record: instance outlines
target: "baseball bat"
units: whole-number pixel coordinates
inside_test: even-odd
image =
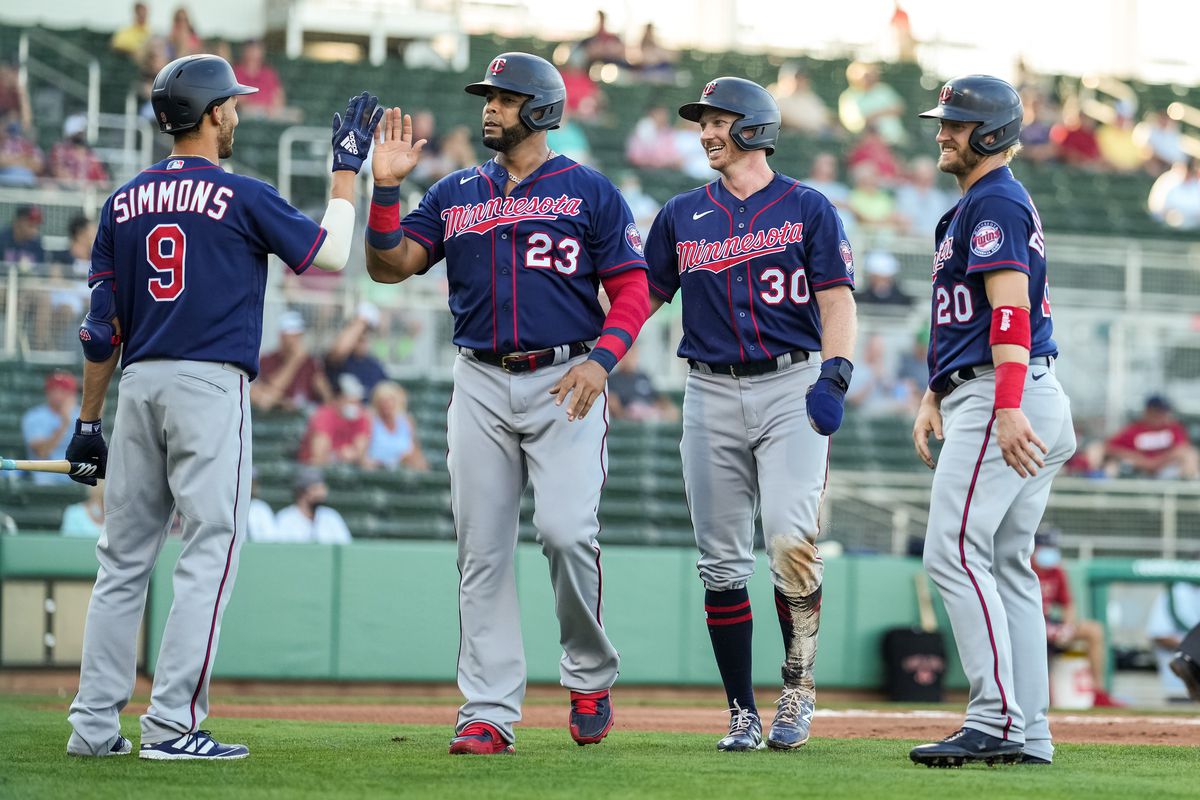
[[[939,629],[930,593],[924,572],[919,572],[913,575],[915,586],[922,631],[933,632]]]
[[[64,459],[56,460],[16,460],[4,458],[0,460],[0,470],[17,470],[56,473],[82,477],[94,477],[98,469],[98,465],[82,462],[72,462]]]

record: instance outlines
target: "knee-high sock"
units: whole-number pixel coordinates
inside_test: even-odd
[[[781,671],[785,687],[802,689],[815,695],[815,685],[812,673],[816,653],[821,601],[821,589],[819,584],[815,591],[805,596],[790,596],[781,592],[779,588],[775,588],[775,602],[785,649],[785,656]]]
[[[706,590],[705,597],[706,619],[716,661],[731,709],[735,703],[741,708],[756,712],[752,682],[752,642],[753,622],[748,592],[745,587],[723,591]]]

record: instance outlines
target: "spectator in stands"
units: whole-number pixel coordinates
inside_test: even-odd
[[[46,376],[44,383],[45,401],[26,411],[22,417],[21,426],[27,458],[35,460],[47,460],[64,459],[67,444],[74,430],[74,422],[78,415],[80,406],[78,381],[74,375],[65,371],[56,371]],[[70,482],[69,476],[52,473],[30,472],[34,484],[46,485]]]
[[[681,156],[681,171],[690,178],[702,181],[710,181],[720,176],[710,166],[708,156],[703,147],[698,145],[698,125],[682,118],[676,118],[675,125],[676,147]]]
[[[809,77],[797,63],[787,62],[780,66],[777,81],[767,88],[775,98],[780,111],[783,129],[796,131],[811,137],[822,139],[836,138],[841,132],[835,123],[832,112],[823,99],[812,89]]]
[[[250,541],[269,542],[279,540],[275,514],[270,505],[259,496],[260,488],[258,468],[254,467],[252,471],[251,496],[248,512],[247,534]]]
[[[847,155],[847,167],[852,172],[859,164],[869,164],[875,168],[875,172],[882,184],[889,186],[894,185],[900,177],[900,167],[891,148],[872,124],[868,124]]]
[[[381,317],[379,309],[373,304],[364,302],[359,305],[355,315],[340,331],[325,358],[326,370],[331,385],[337,385],[340,375],[351,374],[358,380],[365,394],[371,393],[378,382],[387,378],[383,364],[371,352],[372,338],[379,328]]]
[[[1076,451],[1064,466],[1065,473],[1072,476],[1090,478],[1106,478],[1110,475],[1105,469],[1105,460],[1106,442],[1102,439],[1089,436],[1076,425],[1076,436],[1078,444]]]
[[[171,30],[167,38],[167,49],[168,61],[185,56],[203,52],[204,47],[203,42],[196,32],[191,22],[188,10],[183,6],[178,6],[174,12]]]
[[[1057,159],[1068,165],[1092,169],[1101,169],[1105,167],[1096,137],[1094,120],[1082,112],[1076,98],[1064,103],[1062,120],[1052,127],[1050,136],[1057,149]]]
[[[673,84],[676,76],[675,64],[679,55],[660,44],[657,38],[654,24],[647,22],[638,45],[636,66],[639,79],[648,83],[663,84]]]
[[[98,480],[96,485],[88,486],[85,500],[66,506],[64,509],[59,531],[62,536],[98,540],[102,533],[105,519],[104,500],[104,480]]]
[[[306,412],[332,399],[333,391],[319,359],[309,352],[305,340],[305,321],[297,311],[287,311],[280,315],[278,349],[261,357],[259,374],[251,386],[250,396],[253,407],[264,412],[274,409]]]
[[[1134,135],[1133,115],[1135,108],[1131,101],[1121,100],[1114,105],[1112,119],[1098,127],[1096,134],[1097,146],[1106,165],[1115,172],[1127,174],[1140,171],[1144,168],[1146,161],[1145,149],[1137,141]]]
[[[916,41],[913,35],[909,15],[899,2],[895,0],[894,7],[889,23],[896,50],[895,55],[897,61],[911,63],[916,62]]]
[[[1147,622],[1146,633],[1151,642],[1156,660],[1161,684],[1167,701],[1182,702],[1189,699],[1186,685],[1170,670],[1170,664],[1184,637],[1191,628],[1200,623],[1200,584],[1178,581],[1167,585],[1154,601]]]
[[[49,277],[60,285],[49,292],[49,312],[47,316],[52,330],[45,332],[45,339],[57,334],[62,340],[60,349],[70,349],[78,346],[77,329],[90,298],[87,282],[91,264],[91,253],[96,231],[95,223],[81,215],[73,218],[69,224],[69,247],[67,251],[56,253],[51,257],[48,269]]]
[[[1158,175],[1167,170],[1173,165],[1187,160],[1188,156],[1183,146],[1183,136],[1180,123],[1164,111],[1153,111],[1146,114],[1143,120],[1134,127],[1134,140],[1143,147],[1147,160],[1146,170],[1151,174]]]
[[[884,416],[906,412],[908,408],[905,390],[887,368],[885,342],[881,334],[871,334],[864,342],[861,357],[855,360],[854,379],[846,397],[847,403],[863,416]]]
[[[573,117],[588,123],[595,123],[601,118],[606,108],[607,100],[599,84],[590,76],[587,64],[587,54],[580,48],[571,48],[563,44],[555,53],[555,62],[562,76],[567,93],[565,110]]]
[[[1086,651],[1091,669],[1094,689],[1094,705],[1098,707],[1120,707],[1125,705],[1114,700],[1104,689],[1105,684],[1107,653],[1103,626],[1095,620],[1078,619],[1067,574],[1063,567],[1059,542],[1060,532],[1056,527],[1043,523],[1035,533],[1032,566],[1041,586],[1043,614],[1045,618],[1048,645],[1051,650],[1059,652],[1080,648]]]
[[[582,164],[589,165],[595,164],[586,132],[581,125],[564,113],[558,128],[548,131],[547,140],[548,145],[554,152],[568,157]]]
[[[78,188],[91,184],[106,184],[110,179],[103,163],[87,144],[87,116],[81,112],[67,117],[63,126],[63,139],[51,147],[47,167],[48,174],[63,188]]]
[[[147,42],[140,57],[137,61],[139,77],[137,87],[137,97],[139,104],[139,116],[149,120],[154,120],[154,114],[150,99],[154,79],[161,70],[170,61],[169,54],[169,44],[166,38],[161,36],[152,36]]]
[[[914,336],[911,348],[900,356],[896,379],[905,397],[909,413],[915,415],[919,407],[921,399],[928,387],[929,377],[927,356],[929,343],[929,329],[926,323]]]
[[[853,214],[857,222],[857,227],[868,244],[875,242],[885,235],[904,228],[906,221],[898,211],[893,197],[882,185],[874,164],[863,163],[851,170],[852,185],[847,201],[848,208]]]
[[[1132,422],[1108,440],[1106,448],[1106,457],[1111,475],[1122,469],[1128,469],[1138,476],[1167,479],[1178,478],[1193,480],[1200,478],[1200,457],[1184,425],[1175,418],[1170,403],[1163,395],[1155,394],[1147,398],[1142,416]]]
[[[1193,230],[1200,229],[1200,160],[1190,159],[1178,163],[1162,174],[1152,185],[1147,201],[1148,209],[1152,217],[1172,228],[1183,230]]]
[[[133,19],[130,24],[114,32],[109,44],[113,51],[127,57],[136,62],[140,57],[144,48],[152,33],[149,23],[149,13],[148,6],[142,2],[136,2],[133,7]]]
[[[357,465],[362,464],[370,439],[372,421],[363,401],[364,395],[363,386],[355,376],[349,373],[344,373],[339,376],[337,384],[338,391],[333,400],[319,407],[308,421],[308,425],[298,456],[300,463],[318,466],[323,466],[336,463]]]
[[[0,124],[0,187],[33,188],[37,185],[39,175],[44,171],[45,163],[43,153],[32,140],[25,136],[19,112],[11,111],[4,115]]]
[[[679,409],[669,396],[657,389],[648,374],[639,368],[638,361],[638,349],[635,343],[618,363],[608,380],[609,396],[609,410],[612,418],[625,420],[658,422],[663,421],[673,422],[679,420]]]
[[[366,469],[395,469],[401,467],[419,471],[428,471],[429,465],[421,448],[415,420],[408,409],[408,397],[404,389],[394,382],[385,380],[378,383],[371,394],[371,427],[369,441],[362,465]]]
[[[41,227],[43,220],[43,212],[39,206],[29,204],[18,207],[16,211],[10,228],[0,233],[0,262],[21,265],[23,270],[40,270],[47,259],[41,237]]]
[[[1058,148],[1051,138],[1053,127],[1061,118],[1061,110],[1057,104],[1036,87],[1030,86],[1021,90],[1024,112],[1024,116],[1020,139],[1022,144],[1021,155],[1022,159],[1034,161],[1040,163],[1058,160]]]
[[[27,90],[20,83],[18,66],[17,62],[0,61],[0,120],[7,122],[10,118],[18,122],[21,130],[29,130],[32,125],[32,111]]]
[[[636,122],[626,142],[625,152],[627,161],[634,166],[649,169],[677,169],[683,160],[677,146],[677,139],[670,114],[664,105],[654,105]]]
[[[266,62],[265,48],[261,40],[253,39],[242,44],[240,59],[234,64],[235,75],[239,83],[259,88],[257,93],[242,96],[239,100],[238,107],[239,113],[251,117],[263,117],[275,120],[297,120],[296,109],[287,109],[285,90],[276,70]]]
[[[896,210],[904,217],[903,232],[915,236],[926,236],[928,232],[935,229],[942,216],[957,202],[957,197],[937,185],[940,175],[934,159],[921,155],[910,162],[906,181],[895,189]]]
[[[607,29],[607,14],[602,10],[597,10],[597,26],[594,32],[580,42],[578,48],[585,54],[586,60],[585,67],[589,69],[594,64],[614,64],[620,66],[628,66],[625,45],[619,36]]]
[[[302,467],[297,471],[293,484],[294,504],[280,510],[276,516],[276,537],[273,541],[293,543],[348,544],[353,540],[344,519],[338,511],[326,505],[328,490],[322,471],[314,467]]]
[[[839,164],[836,156],[829,152],[819,152],[814,156],[809,175],[803,180],[804,184],[823,194],[837,209],[847,236],[852,243],[857,241],[858,227],[857,220],[849,204],[850,188],[839,179],[838,172]]]
[[[630,208],[639,231],[648,232],[651,225],[661,207],[658,202],[644,191],[639,175],[632,171],[627,171],[620,174],[618,178],[618,188]]]
[[[867,276],[867,285],[857,290],[855,294],[858,303],[886,306],[891,306],[901,311],[907,311],[912,302],[911,297],[906,294],[896,281],[900,263],[894,254],[886,250],[874,250],[867,253],[863,263]]]
[[[849,86],[839,97],[839,117],[846,130],[853,134],[860,134],[869,124],[873,124],[887,143],[894,146],[904,145],[908,137],[902,121],[905,110],[903,99],[894,88],[880,80],[879,70],[876,65],[855,61],[848,66],[846,75]]]
[[[421,153],[421,159],[412,174],[412,179],[422,186],[429,187],[446,175],[458,170],[475,166],[477,161],[469,127],[458,125],[442,138],[437,134],[435,117],[430,111],[422,110],[413,115],[413,127],[414,141],[425,139],[426,143]]]

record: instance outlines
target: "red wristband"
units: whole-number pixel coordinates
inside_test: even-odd
[[[1024,385],[1028,368],[1026,363],[1009,361],[998,364],[995,369],[996,380],[995,391],[994,409],[1020,408]]]
[[[1010,306],[1001,306],[993,309],[990,331],[990,345],[1007,344],[1015,345],[1029,349],[1031,342],[1030,313],[1026,308]]]

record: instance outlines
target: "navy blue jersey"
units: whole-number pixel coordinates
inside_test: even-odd
[[[273,187],[259,180],[226,172],[202,157],[171,157],[145,170],[110,196],[102,209],[93,250],[89,285],[112,279],[123,340],[122,365],[158,358],[235,363],[252,377],[257,376],[268,254],[275,253],[297,274],[307,269],[325,237],[324,229],[289,205]]]
[[[992,310],[985,292],[984,273],[1006,269],[1018,270],[1029,276],[1031,343],[1031,356],[1057,356],[1050,310],[1044,239],[1040,218],[1027,191],[1014,177],[1008,166],[990,172],[976,182],[938,224],[935,240],[937,246],[933,267],[932,325],[928,357],[931,389],[944,391],[949,373],[964,367],[992,363],[990,336]]]
[[[728,192],[720,180],[671,198],[658,214],[648,235],[646,249],[651,293],[668,302],[681,290],[683,297],[683,336],[678,352],[681,357],[712,363],[735,363],[769,359],[794,350],[820,351],[822,328],[814,293],[840,285],[853,286],[853,253],[835,208],[821,193],[777,172],[770,184],[744,201]]]
[[[553,157],[514,188],[507,198],[502,192],[510,175],[493,159],[478,167],[454,172],[437,182],[403,221],[405,235],[427,248],[430,266],[446,258],[450,309],[454,319],[453,343],[460,346],[499,352],[534,350],[599,338],[605,316],[597,296],[599,279],[632,269],[645,269],[641,239],[628,205],[612,183],[601,174],[562,155]]]

